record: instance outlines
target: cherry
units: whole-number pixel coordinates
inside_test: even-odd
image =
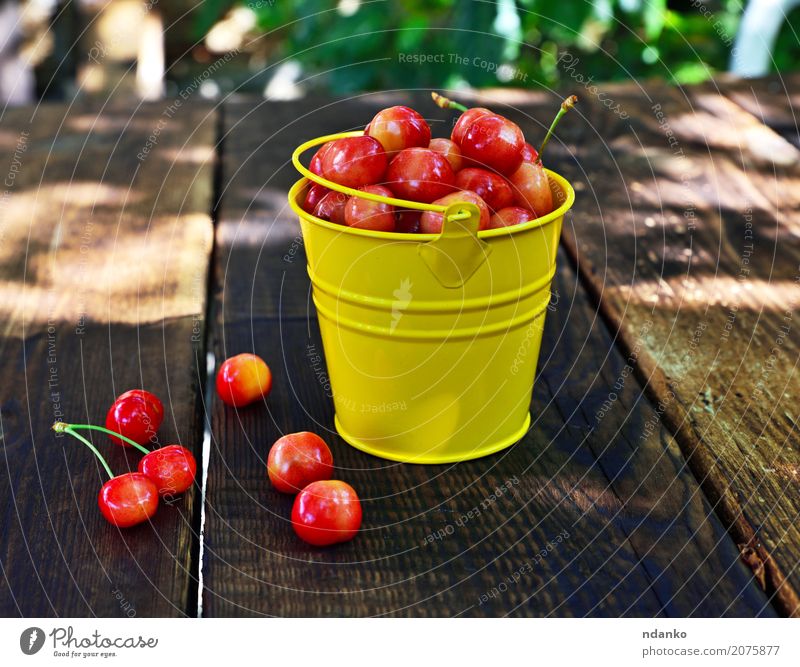
[[[57,433],[66,433],[79,440],[93,452],[110,478],[101,488],[98,497],[98,504],[102,514],[109,522],[119,527],[129,527],[150,519],[156,512],[158,505],[158,489],[154,481],[139,472],[114,476],[107,462],[94,445],[73,429],[85,428],[107,432],[103,427],[87,425],[74,425],[56,421],[51,428]],[[132,445],[145,451],[143,447],[130,441]]]
[[[343,193],[331,190],[328,190],[317,203],[313,211],[313,215],[318,218],[339,224],[345,224],[345,208],[348,201],[349,197]]]
[[[490,217],[489,209],[486,204],[479,195],[474,192],[465,190],[457,192],[451,193],[433,202],[435,204],[445,206],[461,201],[473,203],[478,206],[480,212],[479,231],[488,228]],[[424,211],[421,217],[420,224],[420,233],[428,233],[437,234],[441,232],[443,223],[443,214],[438,212],[430,211]]]
[[[138,465],[138,471],[153,481],[156,485],[159,495],[164,496],[182,493],[191,487],[195,479],[197,466],[195,458],[189,450],[179,445],[168,445],[147,453],[140,461]]]
[[[226,359],[221,365],[216,377],[216,389],[221,400],[230,406],[243,407],[269,394],[272,386],[272,377],[270,369],[264,361],[256,355],[248,353],[242,353]]]
[[[351,227],[376,231],[395,232],[395,207],[387,203],[373,201],[353,195],[348,201],[344,210],[345,224]],[[360,187],[362,191],[386,197],[393,197],[393,192],[386,187],[378,185]]]
[[[354,489],[345,482],[336,480],[313,481],[297,495],[293,506],[291,518],[293,528],[298,537],[314,546],[325,546],[350,540],[358,533],[362,519],[362,510],[360,501]]]
[[[312,183],[306,193],[302,209],[309,213],[313,214],[317,205],[324,196],[331,191],[326,187],[317,183]]]
[[[499,115],[493,114],[482,116],[470,123],[465,132],[460,145],[464,158],[477,164],[496,171],[504,175],[513,173],[522,162],[523,149],[525,142],[524,136],[520,128],[513,122]]]
[[[312,482],[331,479],[333,472],[333,456],[328,446],[322,438],[312,432],[300,432],[285,435],[277,440],[270,449],[267,466],[268,476],[273,486],[281,493],[297,493]]]
[[[561,118],[577,103],[577,96],[571,96],[565,99],[550,126],[538,152],[538,158],[533,162],[525,162],[508,178],[514,188],[516,201],[520,206],[530,209],[537,218],[543,216],[553,211],[553,199],[549,181],[543,166],[541,158],[547,144]]]
[[[495,173],[479,168],[465,168],[456,175],[456,185],[459,189],[473,191],[479,195],[493,212],[512,205],[514,201],[514,193],[511,186],[506,179]]]
[[[419,231],[421,215],[422,211],[410,209],[396,210],[396,224],[395,231],[401,233],[415,233]]]
[[[159,494],[156,484],[147,476],[138,472],[131,472],[114,477],[103,485],[98,496],[98,504],[101,512],[107,521],[121,528],[130,527],[148,520],[154,515],[158,507]]]
[[[311,159],[309,166],[309,170],[316,175],[322,176],[322,159],[327,151],[331,148],[333,142],[327,142],[320,147]]]
[[[457,144],[461,144],[468,128],[476,120],[484,116],[495,115],[489,109],[478,107],[468,109],[464,106],[441,95],[433,91],[431,95],[434,101],[440,108],[447,109],[456,109],[463,112],[454,125],[451,135],[451,140]]]
[[[492,215],[489,225],[489,229],[495,229],[522,224],[536,218],[529,210],[516,206],[511,206],[503,208]]]
[[[378,140],[383,147],[389,157],[406,148],[415,147],[426,147],[431,139],[430,127],[420,114],[407,106],[394,106],[382,110],[377,113],[366,127],[365,134]]]
[[[152,393],[139,389],[133,389],[118,396],[108,411],[106,418],[106,428],[114,432],[122,434],[140,445],[155,439],[157,431],[163,421],[164,411],[161,401]],[[125,447],[130,445],[115,435],[111,435],[111,440]]]
[[[434,138],[429,143],[428,148],[444,156],[448,161],[454,172],[457,172],[464,167],[464,161],[459,146],[453,141],[443,138]]]
[[[357,136],[344,138],[333,141],[329,149],[325,151],[321,158],[321,168],[323,177],[338,184],[354,188],[375,184],[382,180],[386,169],[388,160],[381,143],[371,136]]]
[[[539,157],[539,153],[530,143],[526,142],[522,150],[523,162],[534,162],[538,161]]]
[[[390,164],[387,174],[387,183],[400,198],[420,202],[429,203],[454,190],[455,177],[450,164],[444,156],[429,149],[416,147],[405,149],[396,155]]]
[[[547,175],[541,162],[539,161],[534,163],[525,162],[508,178],[514,190],[516,203],[521,207],[526,208],[533,212],[534,217],[542,217],[553,210],[553,202],[552,193]]]

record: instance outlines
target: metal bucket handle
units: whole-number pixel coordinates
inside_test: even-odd
[[[378,195],[335,183],[312,172],[301,163],[300,157],[305,151],[333,140],[364,135],[362,130],[322,136],[306,141],[296,148],[292,155],[293,166],[306,178],[331,190],[373,201],[385,203],[401,208],[443,213],[442,231],[433,240],[418,243],[418,252],[428,268],[444,287],[453,289],[461,287],[487,259],[492,247],[477,237],[481,211],[471,202],[457,202],[447,206],[417,202]]]

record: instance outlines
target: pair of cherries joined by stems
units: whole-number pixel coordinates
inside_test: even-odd
[[[154,439],[164,415],[162,403],[153,393],[138,389],[126,392],[118,397],[109,409],[105,427],[87,424],[70,424],[58,421],[52,427],[55,432],[68,434],[82,442],[95,454],[110,478],[102,487],[98,496],[98,504],[101,512],[108,522],[120,528],[130,527],[151,519],[158,507],[159,499],[183,493],[193,484],[196,474],[196,460],[189,450],[179,445],[169,445],[150,451],[143,444]],[[136,448],[144,454],[138,465],[138,471],[115,476],[105,459],[91,442],[77,431],[81,430],[97,431],[107,434],[117,444]]]

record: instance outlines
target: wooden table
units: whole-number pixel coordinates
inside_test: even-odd
[[[142,105],[87,101],[6,111],[0,124],[7,176],[0,204],[2,337],[0,413],[3,453],[0,474],[0,613],[7,616],[384,615],[417,616],[749,616],[800,615],[800,448],[798,444],[800,251],[799,78],[723,82],[685,89],[633,84],[603,87],[604,99],[578,87],[581,102],[550,145],[547,162],[574,182],[579,198],[567,219],[532,405],[533,425],[522,443],[483,460],[448,466],[395,465],[348,447],[333,431],[332,405],[308,356],[321,351],[298,224],[285,202],[295,175],[288,158],[304,138],[364,125],[379,107],[411,103],[434,119],[434,134],[447,134],[448,115],[433,108],[425,92],[279,102],[235,98],[214,106],[189,97]],[[114,395],[140,385],[160,395],[168,408],[160,439],[192,448],[205,471],[196,488],[160,510],[152,524],[120,532],[105,523],[95,505],[103,473],[84,448],[49,431],[54,419],[101,423]],[[264,469],[269,446],[281,433],[308,429],[326,434],[343,475],[357,488],[364,502],[364,529],[355,541],[326,550],[309,549],[296,539],[287,520],[292,500],[271,490]],[[260,353],[274,369],[275,387],[267,402],[235,412],[214,396],[207,362],[245,351]],[[474,100],[508,112],[536,144],[559,101],[555,94],[489,90]],[[115,471],[135,467],[138,457],[99,438]]]

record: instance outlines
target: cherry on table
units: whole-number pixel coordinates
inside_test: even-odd
[[[335,140],[322,156],[320,162],[323,177],[338,184],[353,188],[376,184],[382,180],[388,163],[387,155],[379,141],[372,137],[366,136],[349,137]]]
[[[154,482],[160,496],[166,496],[182,493],[191,487],[195,480],[197,467],[195,458],[189,450],[179,445],[167,445],[146,454],[140,461],[138,465],[138,471]]]
[[[480,214],[479,231],[488,228],[490,217],[490,213],[487,205],[477,193],[466,190],[451,193],[433,202],[435,204],[445,206],[459,202],[467,202],[475,204],[480,209]],[[424,211],[421,217],[420,224],[420,233],[426,233],[437,234],[441,232],[443,223],[443,213],[432,211]]]
[[[459,189],[472,191],[478,194],[485,202],[491,211],[495,212],[503,208],[513,205],[515,199],[512,187],[507,180],[498,174],[481,168],[467,168],[460,171],[456,176],[456,185]]]
[[[107,521],[120,528],[130,527],[148,520],[154,515],[158,507],[159,497],[158,489],[154,481],[144,474],[137,472],[130,472],[112,478],[103,485],[98,496],[98,504],[101,512]]]
[[[337,480],[315,481],[305,487],[297,496],[293,506],[291,519],[294,532],[304,541],[315,546],[325,546],[350,540],[354,538],[360,527],[362,519],[362,510],[360,501],[354,489],[347,483]]]
[[[390,164],[387,173],[386,183],[399,198],[419,202],[429,203],[454,190],[455,176],[449,162],[444,156],[427,148],[407,148],[397,154]]]
[[[382,110],[377,113],[366,127],[365,134],[378,140],[383,147],[389,157],[406,148],[415,147],[426,147],[431,139],[431,133],[429,125],[419,113],[406,106],[394,106]]]
[[[156,434],[163,420],[164,413],[163,404],[153,393],[140,389],[134,389],[123,393],[117,398],[107,412],[106,421],[106,428],[110,430],[123,435],[141,445],[155,439]],[[115,435],[110,435],[111,439],[118,444],[127,447],[131,445]]]
[[[395,231],[395,207],[388,203],[371,200],[356,196],[351,196],[344,209],[344,223],[350,227],[376,231],[391,232]],[[394,195],[390,189],[384,186],[373,185],[359,188],[361,191],[386,197],[393,197]]]
[[[333,472],[333,456],[328,446],[322,438],[312,432],[299,432],[284,435],[273,444],[269,452],[267,467],[268,475],[272,484],[279,492],[296,494],[313,482],[331,479]]]
[[[221,400],[227,404],[236,407],[243,407],[269,394],[272,386],[272,377],[270,369],[264,361],[255,354],[243,353],[227,358],[221,365],[216,377],[216,389]]]

